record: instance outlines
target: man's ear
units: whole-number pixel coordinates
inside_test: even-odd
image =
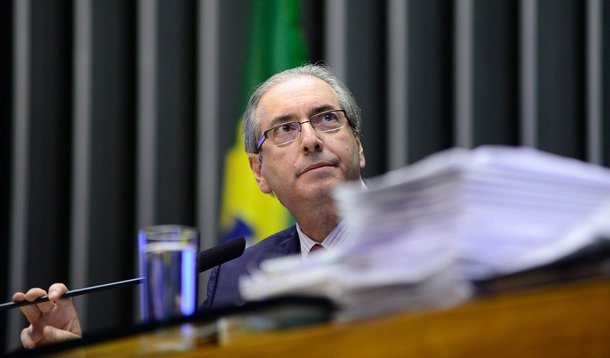
[[[262,174],[262,164],[259,158],[259,154],[252,153],[248,153],[248,157],[250,168],[254,175],[256,181],[261,191],[266,194],[271,194],[272,190],[267,183]]]
[[[366,164],[366,162],[363,149],[360,138],[360,134],[357,130],[354,134],[358,148],[359,158],[360,169],[364,169]]]

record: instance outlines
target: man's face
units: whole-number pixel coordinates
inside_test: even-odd
[[[360,170],[366,165],[361,143],[358,134],[354,134],[349,124],[335,132],[325,133],[318,132],[308,123],[304,123],[296,140],[284,146],[276,146],[269,138],[261,145],[262,163],[257,154],[249,153],[250,165],[261,190],[268,194],[273,192],[286,207],[290,208],[301,203],[323,202],[329,200],[331,190],[336,184],[351,180],[361,179]],[[341,109],[337,96],[327,83],[315,77],[306,76],[288,80],[274,86],[262,96],[258,108],[258,120],[263,131],[285,121],[306,121],[313,115],[329,109]]]

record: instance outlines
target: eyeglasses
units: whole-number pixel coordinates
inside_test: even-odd
[[[296,140],[302,128],[302,124],[309,122],[317,132],[327,133],[339,130],[345,126],[347,122],[346,112],[342,109],[337,110],[331,110],[316,114],[312,116],[307,120],[302,122],[295,121],[287,122],[274,126],[264,132],[257,144],[257,152],[260,152],[260,149],[263,143],[266,139],[270,139],[276,146],[281,146],[286,145]]]

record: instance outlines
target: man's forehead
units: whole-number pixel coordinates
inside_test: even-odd
[[[286,80],[271,87],[262,97],[258,107],[258,112],[262,116],[261,120],[265,121],[270,121],[279,116],[284,117],[299,117],[303,115],[313,115],[322,111],[326,110],[339,108],[339,100],[337,95],[333,89],[324,81],[316,77],[306,76]]]

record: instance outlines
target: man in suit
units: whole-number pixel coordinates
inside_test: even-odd
[[[297,225],[272,236],[247,250],[242,257],[220,266],[212,272],[208,286],[208,297],[203,306],[207,308],[238,304],[241,300],[237,286],[239,277],[268,258],[300,253],[305,256],[316,243],[330,249],[343,241],[343,228],[336,214],[330,193],[335,185],[350,180],[361,180],[361,169],[366,165],[359,136],[360,124],[359,110],[348,88],[327,69],[320,66],[309,65],[288,70],[271,77],[252,94],[246,109],[243,126],[245,145],[251,169],[260,188],[265,193],[275,195],[294,217]]]
[[[274,196],[289,210],[297,224],[269,237],[245,251],[243,255],[214,269],[210,277],[204,309],[229,306],[243,303],[238,288],[239,278],[258,266],[265,259],[299,253],[305,258],[313,248],[323,247],[330,249],[341,244],[345,238],[343,225],[335,210],[330,191],[337,185],[349,181],[361,181],[361,170],[366,165],[360,138],[360,111],[347,87],[325,67],[316,65],[305,65],[276,74],[259,86],[251,96],[246,109],[243,126],[245,145],[251,169],[261,191]],[[32,324],[21,332],[22,343],[28,348],[60,340],[78,338],[81,334],[79,321],[70,299],[59,299],[67,289],[64,284],[53,284],[49,290],[49,295],[56,305],[50,302],[22,307],[22,311]],[[46,293],[43,289],[31,289],[25,294],[17,292],[12,300],[32,300]]]

